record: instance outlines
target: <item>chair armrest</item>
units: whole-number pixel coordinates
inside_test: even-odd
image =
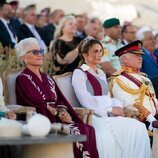
[[[31,111],[36,111],[36,108],[35,107],[23,106],[22,107],[16,110],[15,109],[15,113],[19,114],[23,113],[21,114],[26,113],[27,113]]]
[[[29,116],[30,112],[36,111],[37,110],[33,107],[22,106],[22,107],[16,110],[14,110],[17,116],[17,120],[26,121],[27,121]]]
[[[31,107],[18,105],[7,105],[7,108],[14,111],[15,112],[17,116],[17,120],[21,120],[26,121],[28,116],[28,113],[31,112],[36,111],[35,107]]]
[[[20,114],[24,114],[31,111],[36,111],[36,109],[37,108],[28,106],[14,105],[9,105],[5,106],[10,110],[13,110],[15,113]]]
[[[74,107],[74,111],[75,110],[77,114],[82,115],[90,115],[94,114],[94,110],[84,108],[80,107],[82,108],[78,107]]]
[[[76,107],[74,109],[76,112],[80,117],[84,123],[91,125],[92,123],[92,114],[94,114],[94,110],[84,108]]]

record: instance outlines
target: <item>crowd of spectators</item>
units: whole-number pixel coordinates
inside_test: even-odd
[[[52,11],[48,8],[44,8],[38,15],[36,12],[36,6],[33,4],[28,6],[24,8],[18,8],[18,1],[14,1],[10,3],[4,3],[0,4],[0,42],[3,47],[7,46],[13,48],[21,40],[30,37],[35,37],[38,41],[41,49],[43,49],[45,53],[51,50],[53,54],[56,54],[54,59],[57,67],[59,67],[57,72],[54,74],[59,74],[63,73],[67,71],[73,71],[77,67],[79,63],[79,58],[77,52],[77,47],[80,41],[84,39],[87,36],[91,36],[96,39],[100,41],[103,45],[105,50],[101,65],[104,71],[109,78],[114,72],[120,68],[120,62],[117,56],[114,55],[114,52],[122,46],[134,41],[137,39],[141,40],[143,43],[143,51],[146,53],[143,57],[143,62],[142,71],[146,73],[151,78],[155,77],[158,73],[157,62],[157,35],[154,36],[152,29],[147,26],[137,27],[131,23],[127,22],[121,26],[119,19],[112,18],[111,20],[107,19],[103,22],[97,17],[88,17],[86,13],[76,15],[72,13],[68,15],[65,14],[64,10],[60,9],[56,9]],[[73,22],[69,22],[66,26],[67,20],[71,17]],[[151,72],[151,66],[155,70]],[[68,68],[65,67],[65,65],[69,65]],[[63,67],[64,71],[60,71]]]

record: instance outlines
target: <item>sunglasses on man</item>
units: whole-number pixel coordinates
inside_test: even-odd
[[[32,54],[37,56],[37,55],[41,54],[44,55],[44,50],[42,49],[38,50],[31,50],[26,53],[32,52]]]

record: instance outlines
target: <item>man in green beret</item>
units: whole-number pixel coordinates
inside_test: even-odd
[[[115,51],[123,46],[120,39],[121,37],[121,28],[119,19],[115,18],[111,18],[104,21],[103,25],[105,32],[105,36],[103,40],[102,41],[103,46],[105,50],[104,49],[104,54],[102,60],[102,64],[101,64],[104,71],[109,78],[116,70],[120,69],[121,65],[120,64],[119,58],[115,55]]]

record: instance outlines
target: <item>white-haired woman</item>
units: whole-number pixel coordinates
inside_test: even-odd
[[[71,134],[85,134],[87,137],[87,141],[82,143],[78,142],[79,143],[74,144],[74,154],[75,158],[82,158],[86,156],[86,155],[92,158],[98,158],[98,155],[96,147],[94,130],[91,126],[85,125],[82,121],[77,115],[71,106],[60,91],[56,84],[52,78],[46,74],[40,72],[39,68],[43,63],[43,57],[42,52],[39,48],[38,41],[34,38],[28,38],[19,42],[16,47],[16,53],[19,58],[25,63],[25,68],[23,72],[17,77],[16,84],[16,88],[17,104],[25,106],[31,106],[35,107],[37,112],[42,114],[48,117],[51,122],[60,122],[70,124]]]
[[[79,37],[75,37],[76,27],[76,19],[72,16],[66,16],[60,21],[55,33],[54,37],[55,41],[54,45],[55,61],[55,66],[59,67],[58,68],[58,71],[57,69],[56,74],[61,74],[67,72],[71,72],[76,68],[77,68],[80,61],[80,56],[79,58],[77,47],[80,42],[82,39]]]

